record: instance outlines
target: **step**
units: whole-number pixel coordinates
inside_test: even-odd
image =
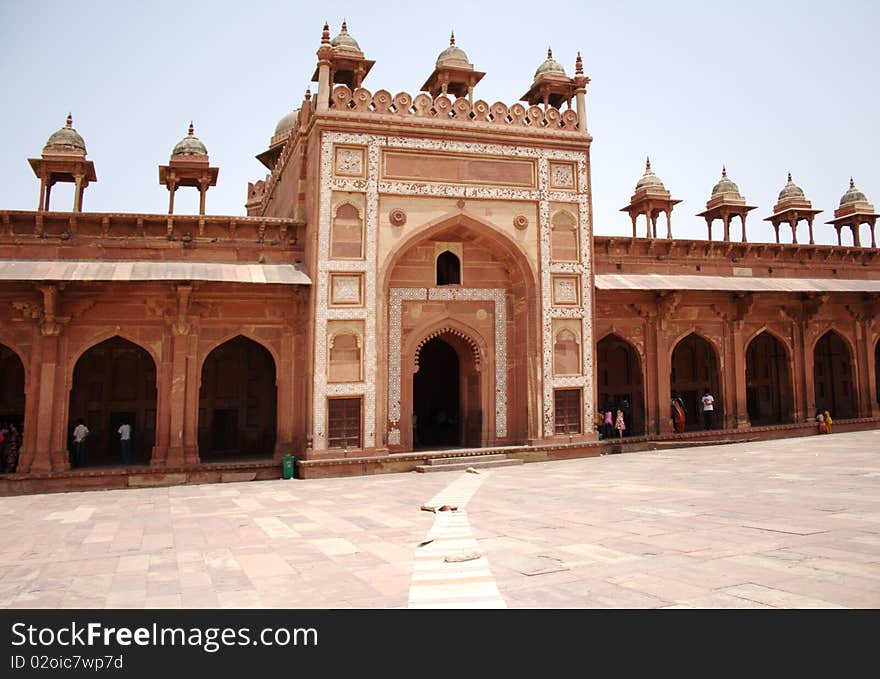
[[[496,467],[522,465],[523,461],[519,459],[504,459],[500,460],[494,460],[470,463],[464,462],[434,465],[421,465],[416,467],[415,471],[422,473],[457,471],[463,471],[471,467],[477,469],[492,468]]]
[[[487,455],[466,456],[454,457],[440,457],[430,458],[426,463],[430,465],[442,465],[462,463],[466,463],[471,464],[486,461],[504,460],[508,458],[503,454],[489,454]]]

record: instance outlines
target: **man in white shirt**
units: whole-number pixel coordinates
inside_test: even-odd
[[[120,436],[121,448],[123,464],[129,465],[131,461],[131,426],[127,423],[123,423],[118,429],[118,433]]]
[[[86,438],[89,434],[89,430],[85,425],[83,419],[79,418],[73,432],[74,442],[74,455],[75,467],[80,468],[84,466],[84,443]]]
[[[701,400],[703,410],[704,422],[704,429],[708,430],[713,428],[714,397],[710,394],[708,390],[705,390]]]

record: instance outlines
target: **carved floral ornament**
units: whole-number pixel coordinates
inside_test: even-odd
[[[405,211],[399,208],[395,208],[390,211],[389,216],[389,220],[392,225],[398,227],[404,226],[407,220],[407,216]]]
[[[513,224],[515,228],[521,231],[527,229],[529,224],[528,219],[525,215],[516,215],[513,220]]]

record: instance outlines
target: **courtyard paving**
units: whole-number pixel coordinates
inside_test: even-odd
[[[0,498],[0,606],[7,608],[163,608],[238,607],[331,608],[465,607],[602,608],[880,608],[880,430],[794,439],[636,453],[495,469],[482,472],[412,473],[341,479],[275,481],[38,495]],[[421,511],[420,506],[457,505],[457,512]]]

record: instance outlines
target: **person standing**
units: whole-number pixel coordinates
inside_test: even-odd
[[[74,457],[75,465],[78,469],[84,466],[85,440],[89,434],[89,430],[86,426],[83,419],[79,418],[73,432],[74,442]]]
[[[675,433],[682,433],[685,431],[686,419],[685,412],[682,399],[676,394],[674,394],[671,401],[671,414]]]
[[[4,456],[5,468],[5,473],[15,473],[17,466],[19,449],[21,440],[20,434],[15,424],[9,426],[6,438],[6,444]]]
[[[131,427],[126,421],[118,429],[118,433],[120,436],[121,451],[123,464],[128,466],[131,462]]]
[[[624,430],[626,429],[626,427],[623,410],[619,407],[616,411],[616,415],[615,428],[618,432],[619,438],[622,438]]]
[[[704,425],[704,429],[708,430],[713,428],[714,400],[714,397],[710,394],[708,390],[705,390],[701,400],[703,412]]]
[[[826,428],[826,433],[831,434],[832,432],[832,427],[833,421],[830,414],[830,411],[826,409],[823,412],[825,420]]]
[[[631,425],[630,414],[630,405],[629,401],[627,397],[623,397],[620,405],[622,412],[623,410],[624,429],[628,429]]]

